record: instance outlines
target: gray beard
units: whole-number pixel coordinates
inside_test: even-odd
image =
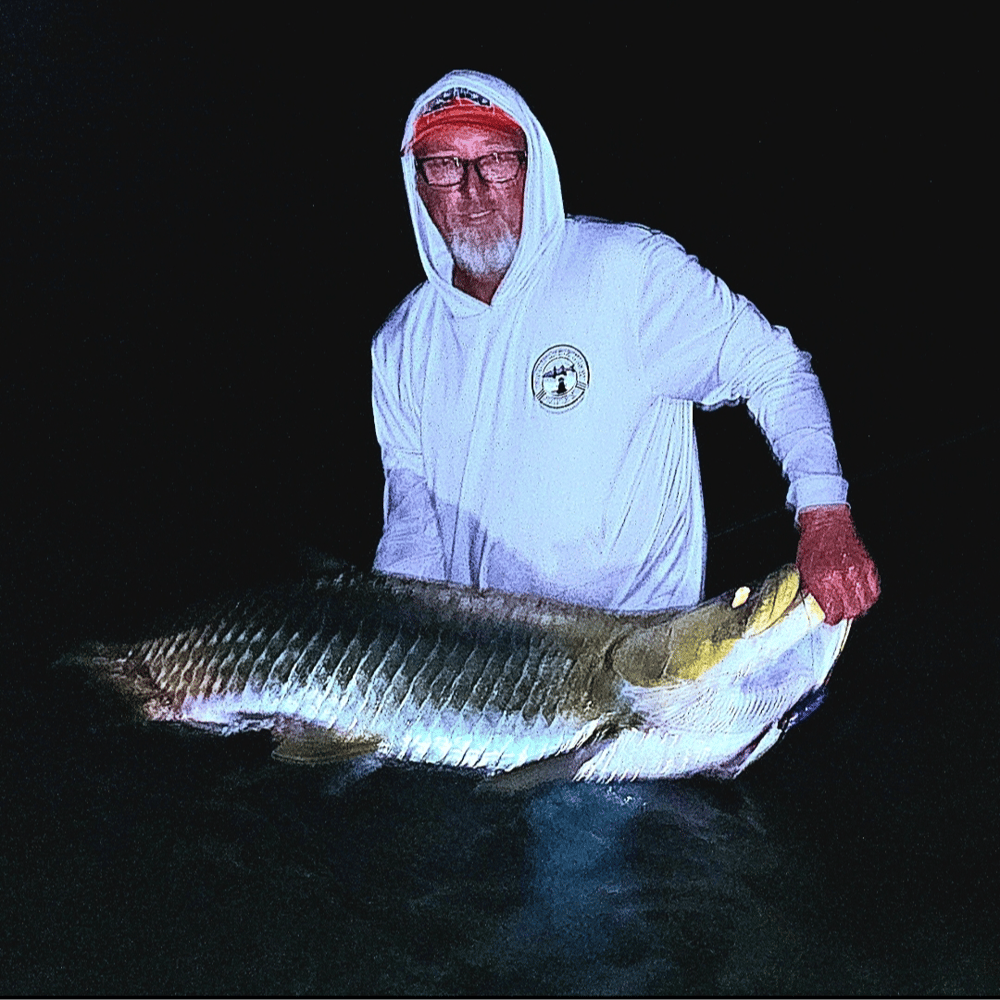
[[[470,238],[466,233],[452,233],[447,241],[447,245],[458,268],[476,278],[485,278],[505,274],[511,264],[517,248],[517,241],[510,229],[504,221],[500,220],[500,233],[496,238],[485,244]]]

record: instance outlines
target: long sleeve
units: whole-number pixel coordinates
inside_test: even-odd
[[[774,326],[770,337],[760,331],[753,334],[757,346],[737,345],[739,338],[734,332],[719,364],[729,367],[727,382],[731,392],[746,400],[748,408],[764,434],[789,483],[786,505],[795,512],[810,506],[846,503],[847,483],[843,478],[833,437],[827,405],[818,380],[812,369],[810,355],[795,347],[788,330]],[[756,310],[748,304],[749,315],[742,322],[756,327],[769,325]]]
[[[639,294],[640,312],[637,325],[646,374],[671,397],[688,399],[707,408],[744,401],[767,439],[789,482],[787,505],[795,511],[812,505],[845,503],[847,492],[835,448],[827,405],[808,354],[797,348],[786,328],[772,326],[747,299],[734,293],[671,240],[659,234],[650,234],[645,272]]]
[[[429,579],[445,579],[444,558],[440,531],[432,497],[425,478],[423,458],[420,447],[419,416],[414,400],[402,382],[402,359],[393,356],[393,344],[398,345],[398,338],[378,337],[372,347],[373,409],[376,432],[381,448],[385,478],[383,534],[376,551],[374,569],[384,572]]]
[[[376,551],[374,568],[381,572],[421,578],[442,580],[446,578],[440,534],[429,489],[423,479],[406,470],[398,469],[385,469],[384,530]]]

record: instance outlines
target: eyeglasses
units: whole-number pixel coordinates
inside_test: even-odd
[[[416,168],[419,174],[428,185],[435,187],[454,187],[464,182],[470,164],[474,165],[480,178],[484,183],[493,184],[502,183],[512,180],[526,163],[527,155],[525,151],[492,152],[476,159],[463,159],[456,157],[430,157],[416,160]]]

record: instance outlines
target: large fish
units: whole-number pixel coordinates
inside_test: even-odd
[[[279,740],[276,757],[313,762],[365,754],[508,775],[558,765],[569,778],[603,780],[738,774],[819,702],[830,670],[844,643],[850,623],[828,626],[815,599],[802,593],[796,568],[784,567],[760,582],[688,609],[648,614],[619,614],[533,597],[357,571],[338,564],[333,570],[281,589],[241,599],[162,638],[127,644],[94,644],[66,659],[87,665],[140,703],[148,719],[180,722],[224,733],[270,728]]]

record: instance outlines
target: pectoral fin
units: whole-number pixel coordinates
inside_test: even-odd
[[[313,765],[346,760],[375,752],[380,746],[380,739],[363,735],[347,737],[332,730],[294,720],[285,720],[274,727],[273,733],[280,740],[272,754],[274,758],[289,762]]]

